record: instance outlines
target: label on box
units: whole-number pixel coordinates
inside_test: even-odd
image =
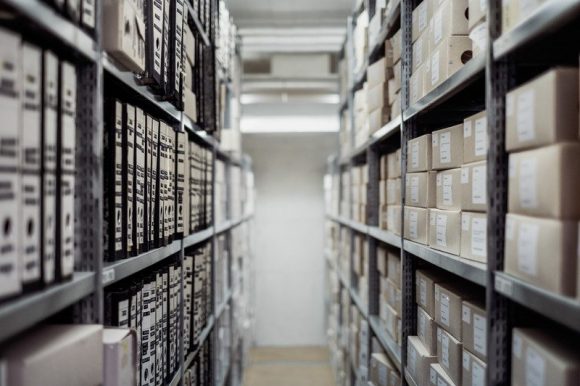
[[[414,55],[417,62],[418,63],[413,63],[414,66],[419,66],[423,61],[422,53],[423,49],[423,47],[422,49],[423,43],[422,39],[418,39],[413,45]]]
[[[449,326],[450,321],[449,320],[449,304],[450,300],[448,295],[443,293],[440,297],[440,312],[441,322],[447,326]]]
[[[409,227],[410,236],[413,240],[418,238],[417,222],[418,224],[418,215],[416,211],[410,211],[409,216],[409,222],[410,220]]]
[[[451,150],[451,134],[450,132],[440,133],[440,163],[443,163],[442,164],[451,162],[452,155]]]
[[[473,324],[474,347],[475,351],[481,354],[486,355],[486,319],[478,314],[474,314],[474,326]]]
[[[452,189],[453,181],[453,175],[451,174],[445,174],[447,175],[443,175],[443,204],[447,206],[449,206],[453,205],[453,193]]]
[[[518,141],[523,142],[532,140],[535,138],[534,115],[534,101],[535,97],[534,90],[528,90],[519,94],[517,100],[517,126]]]
[[[520,203],[523,208],[537,208],[537,193],[536,189],[537,171],[537,160],[534,158],[527,158],[521,160],[520,164],[519,185]]]
[[[488,0],[480,0],[480,8],[482,11],[486,11],[487,9],[487,4]]]
[[[469,168],[465,167],[466,168],[462,168],[461,173],[461,184],[468,184],[469,182]]]
[[[518,240],[518,269],[529,275],[535,276],[537,273],[537,240],[539,232],[539,225],[522,222],[519,227]]]
[[[443,30],[442,15],[442,9],[439,9],[436,13],[433,20],[433,29],[434,45],[436,45],[441,41],[442,37]]]
[[[463,212],[462,215],[462,230],[464,231],[468,231],[470,227],[471,217],[472,216],[468,213]]]
[[[527,386],[545,386],[545,361],[539,353],[532,347],[528,347],[527,349],[525,365],[525,377]]]
[[[442,337],[441,341],[442,345],[442,365],[448,368],[450,367],[449,360],[449,337],[445,334],[443,334]]]
[[[422,279],[420,279],[420,303],[421,305],[425,305],[427,304],[426,293],[427,289],[426,288],[426,280]]]
[[[419,203],[419,177],[417,176],[412,176],[411,179],[411,201],[414,205]]]
[[[469,355],[465,355],[465,352],[463,355],[463,367],[464,369],[469,371],[470,367],[471,360]]]
[[[482,117],[475,121],[475,156],[482,156],[486,154],[488,146],[487,133],[487,121],[486,117]]]
[[[441,246],[446,247],[447,245],[446,239],[447,221],[447,216],[442,214],[438,214],[437,216],[436,223],[436,240],[438,245]]]
[[[471,312],[470,308],[464,305],[462,307],[462,321],[468,324],[471,324]]]
[[[411,145],[411,156],[412,168],[416,169],[417,168],[419,167],[419,146],[418,142],[413,142]]]
[[[438,82],[439,78],[439,52],[438,50],[433,53],[433,54],[431,58],[431,84],[432,86],[436,84]]]
[[[521,359],[522,353],[522,341],[520,336],[514,334],[513,339],[513,345],[512,350],[513,348],[513,353],[517,358]]]
[[[515,224],[513,220],[514,219],[508,218],[506,220],[506,238],[509,240],[513,240],[515,233]]]
[[[472,204],[486,204],[486,166],[478,166],[473,168],[472,193]]]
[[[476,218],[476,217],[472,219],[471,242],[471,251],[472,255],[476,256],[483,257],[487,256],[487,218]]]
[[[466,138],[471,137],[472,133],[472,123],[471,121],[467,121],[465,122],[464,123],[463,130],[464,138]]]
[[[513,94],[508,94],[506,97],[506,113],[507,117],[511,117],[513,115],[514,109],[514,99]]]

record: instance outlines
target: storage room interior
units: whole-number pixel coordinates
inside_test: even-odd
[[[580,0],[0,0],[0,386],[580,386]]]

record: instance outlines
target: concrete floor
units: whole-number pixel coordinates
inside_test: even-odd
[[[329,362],[329,354],[327,348],[323,347],[287,347],[283,348],[273,347],[254,348],[250,354],[250,363],[245,371],[244,386],[334,386],[334,381]]]

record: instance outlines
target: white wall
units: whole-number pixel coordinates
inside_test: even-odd
[[[323,251],[324,217],[323,176],[326,169],[326,159],[336,149],[337,133],[309,133],[305,134],[243,134],[243,150],[252,157],[257,193],[256,197],[254,258],[255,268],[255,281],[256,342],[259,346],[326,345],[324,326],[324,264]]]

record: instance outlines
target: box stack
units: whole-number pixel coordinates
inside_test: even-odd
[[[363,71],[367,62],[368,42],[369,13],[367,9],[363,9],[356,19],[356,22],[353,33],[354,59],[354,73],[358,74]]]
[[[574,296],[578,293],[577,265],[578,225],[580,218],[580,206],[577,199],[580,194],[580,184],[577,167],[580,163],[580,144],[578,140],[578,68],[554,68],[509,92],[506,98],[506,149],[509,154],[508,205],[505,233],[505,272],[541,288],[561,295]]]
[[[354,236],[354,245],[352,257],[352,267],[355,277],[356,288],[357,288],[359,297],[364,307],[368,307],[369,280],[368,274],[369,260],[369,243],[365,235],[363,235],[356,233]]]
[[[366,84],[367,96],[366,94],[369,128],[369,136],[378,130],[390,120],[390,112],[388,102],[388,85],[387,81],[392,77],[392,64],[389,57],[385,57],[370,65],[367,69],[367,80]]]
[[[397,235],[401,235],[401,210],[402,206],[401,189],[401,152],[398,148],[397,150],[388,154],[381,156],[380,160],[379,189],[379,228],[391,231]]]
[[[486,52],[488,41],[488,31],[487,14],[488,2],[479,0],[468,0],[468,10],[469,8],[468,23],[469,37],[472,43],[473,53],[474,58]]]
[[[368,180],[368,167],[365,163],[364,165],[351,167],[352,184],[351,188],[353,211],[352,219],[356,222],[366,224],[367,220],[367,202]]]
[[[381,245],[377,247],[377,269],[379,273],[380,292],[379,301],[379,316],[383,328],[396,344],[401,345],[401,341],[402,333],[401,329],[402,301],[401,291],[402,279],[402,270],[400,253],[399,249]]]
[[[361,88],[354,92],[353,106],[354,122],[354,147],[356,148],[363,145],[368,139],[370,135],[369,114],[369,106],[367,101],[368,89],[366,81]]]
[[[400,374],[384,352],[373,352],[370,359],[369,380],[369,386],[400,386],[402,382]]]
[[[400,28],[392,37],[385,42],[385,56],[387,63],[392,62],[392,71],[388,73],[390,77],[388,80],[388,91],[387,97],[390,113],[390,119],[394,119],[401,115],[402,108],[401,107],[401,84],[402,66],[401,62],[402,42],[402,34]]]

